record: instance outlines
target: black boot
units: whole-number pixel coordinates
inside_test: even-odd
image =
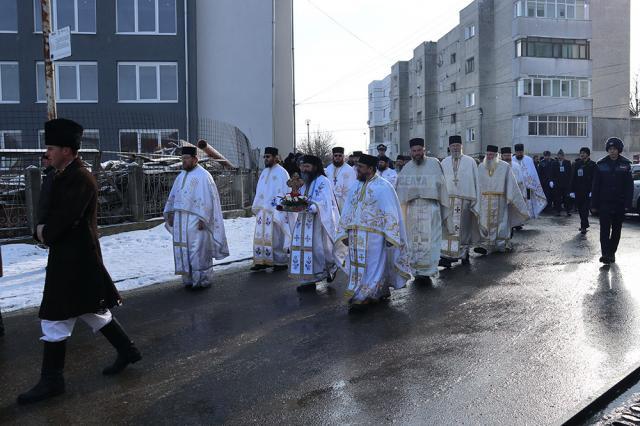
[[[139,351],[123,329],[115,317],[113,317],[112,321],[101,329],[99,330],[116,349],[118,353],[117,358],[114,363],[103,370],[103,375],[114,375],[119,373],[127,367],[127,365],[140,361],[142,357]]]
[[[66,340],[59,342],[44,342],[43,361],[40,381],[32,389],[25,393],[19,395],[17,401],[21,405],[33,403],[47,399],[51,397],[59,395],[65,392],[65,384],[63,374],[66,349]]]

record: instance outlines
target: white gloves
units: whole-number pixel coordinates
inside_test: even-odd
[[[591,192],[588,194],[589,198],[593,197],[592,196],[592,193]]]
[[[576,197],[575,193],[572,192],[569,194],[570,198],[575,199]]]
[[[549,182],[549,186],[552,190],[554,187],[554,182],[552,181]]]

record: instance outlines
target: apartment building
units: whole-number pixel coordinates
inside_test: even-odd
[[[193,140],[207,132],[216,137],[225,130],[230,138],[236,137],[228,128],[236,128],[256,147],[278,144],[284,151],[293,148],[292,0],[268,2],[249,0],[243,2],[194,0],[52,0],[52,29],[71,27],[72,56],[55,62],[58,115],[78,120],[85,128],[84,146],[106,152],[150,152],[173,145],[180,139]],[[38,149],[43,147],[43,124],[46,118],[40,0],[0,0],[0,149]],[[233,30],[252,23],[267,22],[240,37]],[[232,57],[239,51],[249,52],[251,58],[241,61]],[[259,79],[248,78],[257,69],[261,70]]]
[[[448,136],[460,134],[465,142],[465,153],[480,155],[488,144],[509,145],[524,143],[527,151],[532,154],[562,149],[570,155],[577,155],[581,147],[586,146],[597,152],[602,150],[604,135],[616,134],[624,138],[630,136],[631,131],[628,107],[630,71],[630,0],[592,1],[588,0],[475,0],[460,12],[460,23],[435,43],[437,54],[423,65],[424,72],[436,78],[437,89],[426,93],[426,103],[435,105],[437,120],[430,120],[431,115],[422,117],[425,129],[416,130],[427,142],[427,148],[433,156],[446,157]],[[417,115],[424,106],[409,98],[410,107],[406,116],[391,103],[392,115],[415,125]],[[421,51],[422,43],[409,62],[419,63],[423,55]],[[408,151],[408,138],[400,141],[400,152]]]

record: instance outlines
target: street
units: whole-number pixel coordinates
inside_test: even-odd
[[[364,313],[348,314],[343,294],[346,277],[342,273],[332,285],[320,284],[316,292],[299,293],[285,271],[250,273],[248,261],[224,272],[209,291],[187,292],[176,281],[125,293],[125,304],[113,311],[140,348],[145,358],[116,377],[103,377],[100,370],[115,358],[115,351],[101,335],[94,336],[81,321],[68,345],[65,373],[68,393],[37,405],[17,407],[14,397],[37,382],[42,354],[37,310],[27,310],[5,317],[6,336],[0,339],[0,424],[87,424],[91,423],[230,424],[378,424],[395,422],[405,424],[558,424],[570,417],[579,407],[611,386],[640,363],[640,281],[637,264],[640,247],[640,222],[636,216],[625,222],[616,264],[601,270],[597,218],[592,218],[592,229],[585,238],[578,233],[579,217],[545,217],[526,225],[514,238],[514,253],[472,258],[470,265],[442,271],[431,287],[410,285],[393,293],[391,300]]]

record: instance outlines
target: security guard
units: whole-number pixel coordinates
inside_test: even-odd
[[[600,225],[600,239],[602,255],[599,261],[605,264],[615,263],[615,256],[620,238],[622,225],[626,209],[631,209],[634,187],[630,161],[621,155],[624,145],[622,139],[612,137],[607,140],[605,148],[609,155],[598,161],[595,170],[592,189],[592,212],[599,213]]]
[[[579,213],[581,222],[580,231],[583,235],[586,234],[589,227],[589,211],[594,172],[596,167],[596,163],[590,159],[590,150],[587,146],[580,149],[580,158],[575,161],[573,167],[573,176],[570,197],[574,199]]]

